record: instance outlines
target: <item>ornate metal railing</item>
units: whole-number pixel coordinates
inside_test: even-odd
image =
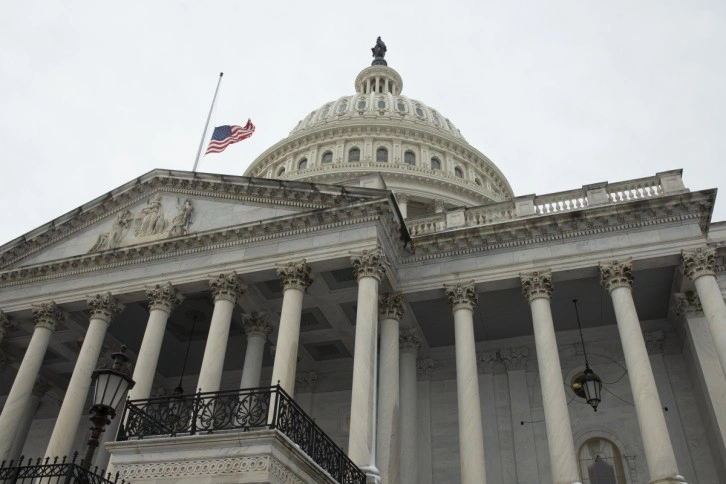
[[[17,461],[3,461],[0,465],[0,483],[5,484],[41,483],[46,484],[126,484],[123,479],[119,480],[118,472],[114,477],[109,473],[104,476],[104,472],[96,467],[92,470],[86,468],[83,461],[78,461],[77,451],[69,462],[64,456],[61,460],[57,457],[51,460],[48,456],[44,459],[39,458],[26,460],[22,457]]]
[[[141,439],[151,437],[205,434],[234,430],[245,432],[266,429],[277,429],[284,434],[334,479],[341,484],[365,484],[365,475],[278,384],[272,387],[168,396],[141,400],[131,400],[127,402],[122,418],[125,424],[120,427],[117,440]]]

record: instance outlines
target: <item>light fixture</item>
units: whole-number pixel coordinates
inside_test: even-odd
[[[132,388],[135,384],[128,371],[128,365],[129,357],[125,354],[126,346],[122,344],[121,351],[112,354],[113,362],[112,368],[95,369],[91,377],[95,382],[95,388],[93,398],[93,404],[90,410],[92,423],[91,432],[87,445],[87,451],[83,462],[86,469],[90,468],[94,453],[99,444],[99,438],[105,429],[105,426],[110,424],[115,415],[120,402],[124,400],[128,390]]]
[[[583,351],[585,359],[585,369],[583,373],[577,377],[572,383],[573,391],[581,390],[588,404],[592,406],[595,412],[601,400],[602,381],[594,371],[590,369],[587,357],[577,304],[577,299],[573,299]]]

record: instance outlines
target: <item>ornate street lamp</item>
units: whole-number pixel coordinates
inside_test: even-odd
[[[91,435],[87,443],[87,451],[83,462],[86,469],[90,468],[94,453],[99,445],[99,438],[116,414],[116,410],[121,402],[125,399],[126,394],[135,384],[128,371],[128,365],[129,357],[125,354],[126,346],[122,344],[121,351],[112,354],[113,362],[112,368],[95,369],[91,378],[95,381],[95,387],[92,406],[90,410],[92,416],[90,420],[92,422]]]
[[[577,299],[573,299],[583,351],[585,359],[585,371],[575,379],[572,384],[574,390],[581,390],[588,404],[592,406],[595,412],[601,400],[602,381],[596,373],[590,369],[586,353],[584,341],[577,304]]]

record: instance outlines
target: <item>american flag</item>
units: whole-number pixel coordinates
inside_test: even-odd
[[[233,125],[227,125],[215,127],[213,134],[205,154],[222,152],[229,145],[243,140],[250,137],[255,132],[255,127],[249,119],[244,127]]]

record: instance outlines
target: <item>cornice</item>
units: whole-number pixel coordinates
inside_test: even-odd
[[[403,257],[402,263],[416,262],[502,249],[507,249],[583,237],[599,236],[610,233],[668,224],[681,224],[687,222],[698,222],[702,232],[706,234],[715,197],[715,190],[706,190],[699,192],[689,192],[597,207],[591,207],[577,210],[525,217],[459,228],[412,237],[413,254]]]
[[[399,232],[390,199],[386,198],[319,211],[306,212],[272,219],[266,223],[255,222],[204,232],[200,232],[154,242],[73,257],[66,259],[12,269],[0,272],[0,288],[49,280],[107,269],[160,260],[282,238],[369,222],[380,222],[386,234],[390,237]],[[396,248],[400,251],[404,242],[393,237]]]

